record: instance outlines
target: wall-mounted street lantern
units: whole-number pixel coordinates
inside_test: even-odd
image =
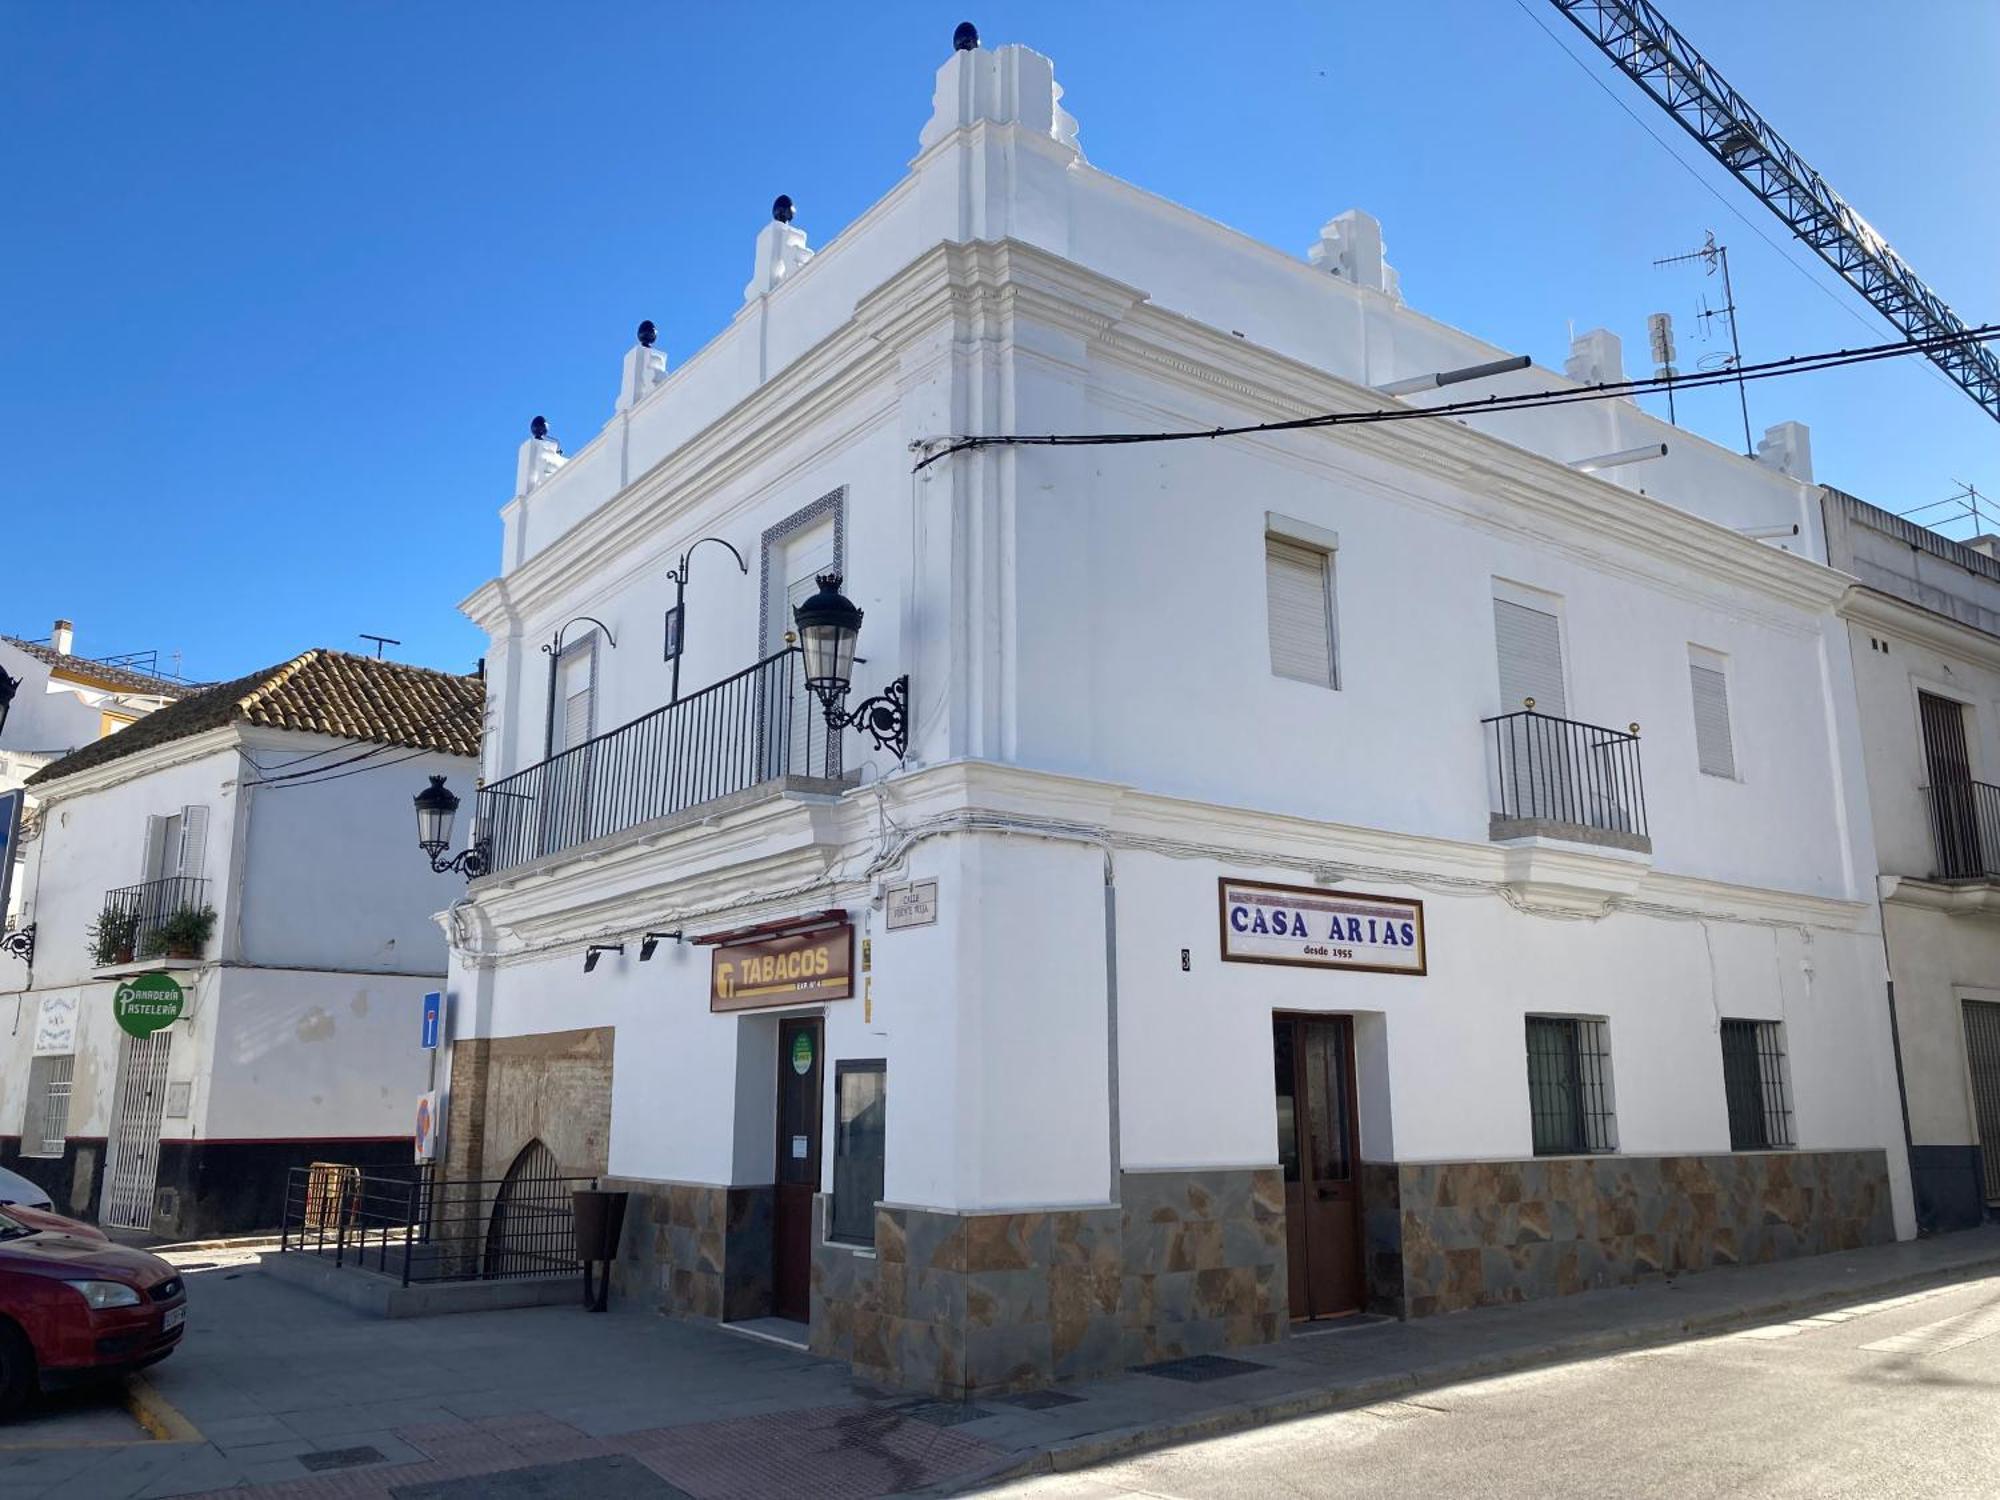
[[[430,860],[435,873],[463,873],[469,880],[483,874],[486,867],[486,850],[476,834],[470,847],[447,859],[443,854],[451,846],[453,826],[460,799],[446,787],[444,775],[430,775],[428,786],[413,798],[419,827],[419,846]]]
[[[799,604],[794,612],[804,666],[805,685],[821,700],[828,728],[827,767],[830,776],[839,772],[838,735],[842,728],[854,727],[870,735],[878,748],[892,750],[900,761],[907,755],[907,674],[898,678],[882,693],[864,700],[850,713],[845,707],[863,612],[840,592],[842,576],[836,572],[817,576],[818,592]]]
[[[738,564],[740,573],[747,576],[747,562],[731,543],[719,537],[709,536],[698,540],[682,553],[677,566],[671,573],[676,585],[675,604],[665,617],[664,653],[672,668],[670,702],[678,702],[681,659],[685,645],[684,593],[689,577],[691,555],[701,544],[712,543],[724,546]]]
[[[22,681],[8,675],[4,670],[0,670],[0,732],[4,732],[5,725],[14,699]]]

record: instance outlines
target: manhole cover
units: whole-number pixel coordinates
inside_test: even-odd
[[[307,1469],[318,1472],[350,1468],[385,1462],[385,1455],[372,1446],[358,1446],[341,1449],[311,1452],[299,1455],[298,1460]]]
[[[1049,1389],[1037,1389],[1010,1396],[997,1398],[1008,1404],[1030,1410],[1044,1410],[1078,1403],[1084,1398]]]
[[[982,1419],[991,1415],[989,1411],[970,1404],[941,1401],[919,1401],[899,1408],[902,1416],[940,1427],[951,1427]]]
[[[1270,1368],[1265,1365],[1211,1354],[1188,1357],[1136,1367],[1138,1373],[1185,1382],[1196,1383],[1222,1379]]]

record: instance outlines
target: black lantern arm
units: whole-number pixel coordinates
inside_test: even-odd
[[[413,799],[419,823],[419,845],[435,873],[463,873],[469,880],[487,872],[487,852],[484,841],[477,836],[479,825],[475,819],[475,836],[470,846],[453,857],[444,856],[450,844],[452,827],[461,800],[446,787],[444,775],[432,774],[429,779],[429,785]]]
[[[566,621],[557,631],[551,641],[544,643],[541,648],[544,652],[553,656],[559,654],[563,647],[564,637],[570,626],[580,623],[587,623],[596,627],[605,636],[607,644],[614,650],[617,645],[614,634],[602,621],[592,616],[580,614]]]
[[[827,706],[827,719],[831,729],[854,728],[870,736],[877,748],[893,751],[898,761],[906,760],[908,748],[908,704],[909,678],[906,673],[894,680],[880,693],[864,699],[850,713],[830,702]]]
[[[739,550],[730,542],[720,536],[704,536],[693,543],[681,554],[677,568],[672,575],[680,586],[684,588],[690,577],[690,567],[692,555],[701,545],[712,543],[725,547],[736,561],[740,573],[747,576],[749,565]]]
[[[0,669],[0,729],[4,729],[12,704],[21,685],[22,680],[9,675],[4,669]]]
[[[32,966],[35,948],[36,924],[32,923],[20,928],[9,930],[0,935],[0,954],[15,957]]]

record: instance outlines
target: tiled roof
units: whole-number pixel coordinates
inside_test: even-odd
[[[118,691],[175,699],[199,690],[202,685],[183,682],[71,654],[58,653],[49,644],[32,642],[11,636],[0,635],[0,639],[63,674],[96,686]]]
[[[234,723],[338,737],[358,742],[403,746],[471,757],[478,754],[485,688],[481,677],[449,674],[382,659],[316,648],[268,669],[196,692],[50,764],[28,779],[38,785],[159,745]]]

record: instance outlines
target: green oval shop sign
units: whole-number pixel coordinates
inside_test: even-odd
[[[154,973],[135,977],[119,985],[114,994],[114,1013],[120,1028],[134,1037],[143,1038],[170,1025],[181,1016],[184,1008],[183,992],[178,982],[167,973]]]

